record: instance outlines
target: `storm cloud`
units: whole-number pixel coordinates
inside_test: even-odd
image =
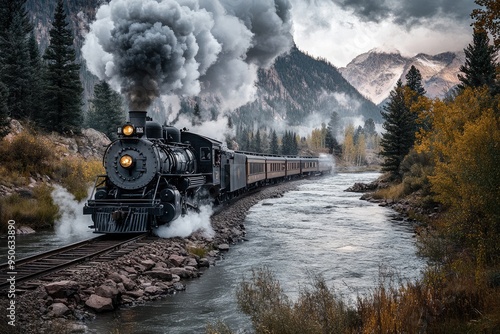
[[[257,69],[271,65],[277,56],[289,50],[292,45],[290,5],[288,0],[112,0],[107,4],[103,4],[98,10],[81,51],[91,72],[119,89],[127,98],[131,109],[147,109],[154,99],[162,95],[193,96],[203,91],[219,93],[228,107],[237,107],[253,99]]]
[[[465,21],[469,19],[473,8],[477,7],[472,0],[421,0],[417,1],[413,0],[383,0],[379,1],[367,0],[330,0],[342,9],[351,11],[362,20],[374,22],[378,23],[383,20],[389,19],[402,26],[410,27],[425,23],[427,19],[433,19],[437,17],[446,17],[454,20]]]

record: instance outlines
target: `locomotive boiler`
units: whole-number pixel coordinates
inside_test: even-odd
[[[147,119],[145,111],[129,111],[129,121],[118,130],[118,138],[107,147],[103,160],[106,175],[99,175],[96,179],[93,191],[83,210],[85,214],[91,215],[96,233],[136,233],[147,232],[161,225],[167,224],[182,215],[186,214],[189,209],[197,210],[201,202],[221,203],[238,196],[253,188],[315,174],[329,173],[333,167],[329,158],[266,155],[255,153],[234,151],[226,149],[221,142],[198,134],[168,126],[162,126],[158,123]]]

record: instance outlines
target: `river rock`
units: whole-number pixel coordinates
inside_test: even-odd
[[[218,245],[218,249],[222,251],[228,251],[229,249],[229,245],[225,243],[223,244]]]
[[[156,295],[161,293],[162,291],[159,287],[155,286],[149,286],[144,289],[144,292],[149,295]]]
[[[198,262],[198,267],[206,267],[206,268],[210,267],[210,263],[208,259],[206,258],[201,258]]]
[[[184,291],[186,289],[184,284],[180,283],[181,282],[177,282],[173,284],[173,288],[177,291]]]
[[[78,292],[79,288],[78,282],[66,280],[62,280],[64,281],[59,281],[51,283],[45,285],[45,289],[48,294],[49,295],[54,298],[65,298],[73,295]]]
[[[177,267],[181,266],[185,259],[185,257],[180,255],[172,254],[168,259],[173,265]]]
[[[49,306],[49,314],[55,317],[59,317],[64,315],[68,313],[70,311],[68,307],[63,303],[53,303],[53,304]]]
[[[97,312],[109,311],[114,309],[112,299],[110,298],[102,297],[96,294],[92,294],[88,299],[85,304],[87,306],[93,309]]]
[[[109,285],[104,284],[99,286],[95,289],[95,294],[96,294],[102,297],[111,298],[112,300],[116,300],[116,299],[119,294],[119,292],[117,288]]]
[[[26,226],[21,226],[16,229],[16,234],[31,234],[36,233],[36,231],[30,227]]]
[[[136,299],[142,297],[144,295],[144,291],[142,290],[135,290],[131,291],[127,291],[125,294],[125,295],[130,296]]]
[[[110,279],[114,281],[115,283],[119,283],[122,282],[122,276],[119,274],[115,272],[113,272],[108,275],[108,279]]]
[[[198,263],[196,259],[192,257],[188,258],[188,260],[186,264],[186,266],[197,267],[198,265]]]
[[[153,278],[156,278],[168,281],[172,280],[172,274],[170,271],[164,270],[156,270],[155,268],[155,270],[144,272],[145,275],[148,275]]]
[[[145,271],[147,271],[154,267],[155,266],[155,262],[153,260],[147,259],[148,260],[144,260],[139,263],[145,268]]]
[[[136,285],[133,280],[128,277],[124,275],[119,275],[120,278],[125,288],[125,289],[129,290],[133,290],[134,289]]]
[[[177,275],[182,278],[189,278],[191,275],[190,271],[189,271],[185,268],[178,267],[176,268],[171,268],[170,270],[171,274]]]

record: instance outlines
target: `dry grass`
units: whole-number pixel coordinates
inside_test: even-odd
[[[356,323],[356,317],[335,293],[327,287],[325,281],[319,276],[314,278],[312,289],[302,289],[297,302],[292,302],[284,293],[279,283],[271,272],[266,268],[258,270],[254,270],[251,281],[244,281],[237,292],[238,304],[242,311],[250,316],[255,329],[256,333],[344,333],[349,332],[349,328]]]
[[[1,234],[7,232],[7,224],[8,220],[14,220],[17,222],[22,222],[22,225],[34,227],[51,227],[58,216],[59,211],[57,206],[53,202],[51,195],[52,188],[44,184],[41,184],[33,189],[32,197],[23,197],[17,193],[0,199],[0,220],[1,218],[0,230]]]
[[[463,260],[446,267],[430,267],[419,282],[403,282],[394,274],[381,273],[379,283],[370,295],[358,298],[356,307],[348,307],[325,283],[321,277],[315,277],[310,289],[303,289],[300,293],[297,301],[293,302],[285,295],[274,275],[267,269],[254,270],[251,280],[242,282],[237,294],[238,304],[242,311],[251,317],[256,333],[421,333],[498,333],[500,328],[500,271],[478,273],[473,263],[468,260]],[[231,333],[214,330],[209,333]]]
[[[65,148],[57,145],[43,136],[26,131],[17,135],[10,140],[4,139],[0,142],[0,155],[3,159],[0,168],[0,183],[8,187],[18,187],[27,189],[20,194],[16,193],[5,197],[0,200],[0,216],[2,220],[0,228],[0,233],[6,231],[7,221],[12,219],[25,225],[40,228],[52,226],[58,214],[58,208],[54,204],[50,194],[52,189],[50,184],[58,183],[72,193],[78,201],[86,198],[88,189],[96,175],[104,173],[101,161],[97,159],[86,159],[76,156],[69,155]],[[29,184],[31,188],[26,188]],[[33,184],[34,180],[38,181]]]
[[[208,251],[206,248],[202,247],[188,247],[187,250],[190,254],[195,255],[201,258],[205,257],[207,255]]]

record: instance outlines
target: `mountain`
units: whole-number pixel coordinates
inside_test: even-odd
[[[437,97],[441,98],[445,97],[448,92],[459,83],[457,75],[460,72],[459,67],[465,63],[465,56],[463,52],[447,52],[435,55],[419,54],[413,57],[404,57],[397,51],[388,53],[375,49],[354,58],[346,67],[338,69],[342,74],[359,92],[378,105],[380,105],[387,98],[399,79],[405,82],[405,75],[413,64],[419,70],[422,76],[424,88],[426,89],[428,97],[433,98]]]
[[[379,109],[362,95],[345,79],[335,67],[326,61],[313,58],[298,49],[294,46],[289,53],[278,58],[274,64],[268,69],[260,70],[257,85],[257,97],[255,101],[240,108],[236,112],[244,122],[245,116],[250,110],[259,111],[260,117],[264,116],[263,122],[269,121],[271,117],[275,119],[279,118],[288,120],[287,124],[294,125],[303,124],[304,121],[314,115],[322,117],[327,124],[331,114],[334,110],[342,117],[351,117],[362,116],[366,119],[371,118],[377,121],[382,121]]]

